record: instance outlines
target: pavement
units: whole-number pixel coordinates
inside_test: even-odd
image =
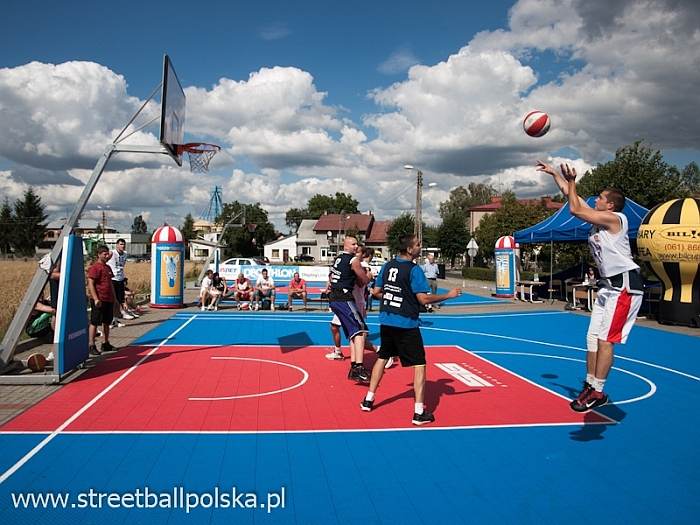
[[[103,360],[105,356],[91,356],[85,363],[83,368],[77,371],[65,379],[62,384],[45,385],[0,385],[0,425],[15,417],[62,387],[62,385],[75,379]],[[110,334],[110,342],[117,348],[128,347],[131,343],[174,314],[186,311],[197,312],[198,289],[190,288],[185,290],[185,302],[188,306],[182,309],[158,309],[150,308],[138,319],[124,321],[125,326],[113,329]],[[547,311],[563,311],[566,302],[557,300],[553,302],[531,303],[513,299],[491,304],[456,306],[444,307],[424,316],[490,312]],[[490,298],[495,291],[495,283],[489,282],[463,279],[458,272],[448,272],[445,279],[439,283],[442,288],[462,287],[464,292]],[[53,350],[53,345],[34,340],[20,342],[15,356],[16,360],[26,359],[30,354],[38,352],[47,355]],[[656,320],[640,316],[637,321],[638,325],[689,335],[700,336],[700,329],[659,324]],[[308,311],[325,311],[326,307],[311,302]],[[575,315],[590,315],[586,310],[571,311]],[[227,313],[238,312],[232,308],[223,308]],[[17,373],[31,374],[27,368]]]

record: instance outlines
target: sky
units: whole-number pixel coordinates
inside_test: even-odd
[[[0,199],[16,200],[30,185],[40,195],[52,220],[69,215],[100,156],[161,81],[163,54],[169,54],[187,97],[186,141],[218,143],[222,148],[206,174],[194,174],[165,155],[120,153],[111,159],[82,217],[98,219],[105,213],[108,225],[127,231],[136,215],[142,215],[151,229],[165,222],[179,226],[188,212],[197,217],[206,213],[213,186],[221,186],[224,202],[260,203],[280,231],[287,233],[284,218],[287,209],[303,207],[313,194],[349,193],[379,219],[390,219],[415,207],[415,172],[403,168],[407,163],[424,172],[424,221],[439,224],[439,205],[454,187],[480,181],[527,198],[557,193],[551,179],[533,169],[537,160],[572,163],[581,173],[614,157],[616,149],[640,139],[663,153],[667,162],[682,167],[700,157],[700,7],[695,0],[581,0],[459,1],[251,2],[214,0],[194,7],[191,2],[134,2],[5,0],[0,38]],[[522,118],[533,109],[549,113],[552,127],[546,136],[534,139],[523,132]],[[157,122],[130,136],[124,144],[157,146],[160,126]],[[159,93],[134,123],[137,128],[158,114]]]

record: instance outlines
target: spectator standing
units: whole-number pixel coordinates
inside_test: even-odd
[[[97,356],[103,352],[117,350],[109,343],[109,332],[113,314],[115,297],[113,285],[113,272],[107,263],[112,255],[112,253],[107,246],[101,245],[97,250],[97,259],[89,268],[87,274],[91,313],[88,333],[89,339],[89,353]],[[97,348],[95,341],[97,329],[101,324],[104,340],[100,352]]]
[[[436,295],[438,287],[437,284],[437,280],[439,273],[439,269],[438,265],[435,261],[434,254],[430,253],[427,257],[427,260],[422,267],[424,273],[429,285],[431,294]],[[434,307],[430,304],[425,307],[427,311],[431,312]],[[435,308],[440,308],[439,303]]]
[[[118,306],[118,316],[123,319],[130,320],[138,316],[131,312],[126,302],[125,291],[125,268],[127,256],[125,239],[119,238],[116,242],[115,249],[111,251],[111,257],[107,263],[111,269],[113,274],[112,278],[114,289],[116,302]]]

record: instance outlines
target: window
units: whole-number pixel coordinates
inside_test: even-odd
[[[239,259],[238,261],[239,265],[251,265],[250,261],[247,259]]]
[[[272,255],[271,255],[273,259],[279,259],[280,255],[280,253],[279,249],[272,249]]]
[[[311,247],[302,247],[302,254],[305,255],[310,255],[311,253]]]

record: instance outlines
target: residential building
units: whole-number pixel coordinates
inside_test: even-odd
[[[484,217],[493,213],[502,207],[502,196],[493,196],[490,203],[474,206],[468,209],[469,217],[469,222],[470,234],[472,234]],[[553,201],[551,197],[546,197],[531,199],[518,199],[518,203],[525,205],[536,205],[543,204],[549,210],[556,211],[562,207],[563,203]]]

